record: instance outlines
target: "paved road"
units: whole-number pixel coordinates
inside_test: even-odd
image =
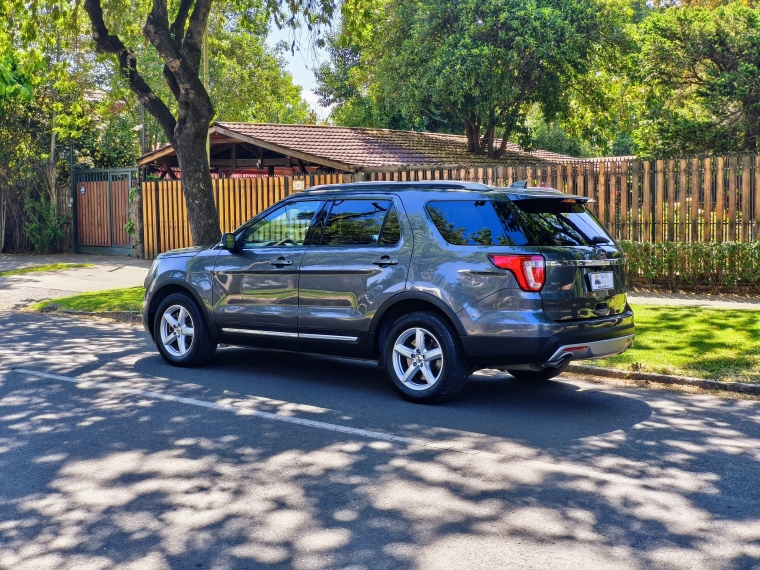
[[[438,407],[415,406],[397,398],[373,363],[234,348],[221,349],[209,367],[186,371],[164,365],[140,329],[131,326],[28,314],[0,313],[0,569],[230,569],[259,567],[368,569],[527,568],[760,568],[760,402],[599,384],[570,380],[528,387],[503,374],[474,376],[457,401]]]

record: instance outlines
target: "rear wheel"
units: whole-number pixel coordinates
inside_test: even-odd
[[[402,317],[393,324],[390,330],[383,350],[385,370],[389,378],[398,392],[409,401],[421,403],[438,403],[454,397],[460,392],[466,382],[469,371],[464,353],[458,338],[450,325],[435,313],[419,312]]]
[[[194,300],[188,295],[181,292],[167,296],[159,305],[154,324],[154,336],[157,347],[163,358],[172,365],[186,367],[199,366],[206,363],[213,355],[217,346],[211,337],[207,324]]]
[[[570,360],[567,360],[559,366],[555,368],[546,368],[540,371],[518,370],[505,370],[515,378],[519,380],[536,382],[547,381],[559,375],[566,370],[570,363]]]

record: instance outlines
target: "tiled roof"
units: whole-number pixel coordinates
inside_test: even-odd
[[[507,151],[501,159],[494,160],[467,152],[467,138],[462,135],[440,134],[436,133],[314,125],[290,125],[220,122],[213,125],[230,132],[313,156],[344,164],[354,169],[422,166],[431,167],[452,167],[493,166],[518,163],[555,162],[567,162],[575,158],[541,150],[526,152],[516,144],[508,143]]]

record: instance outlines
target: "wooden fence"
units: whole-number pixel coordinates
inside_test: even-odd
[[[230,232],[266,208],[292,194],[315,185],[323,184],[340,183],[344,181],[343,174],[327,174],[302,177],[276,177],[241,179],[212,179],[215,202],[219,211],[220,223],[222,232]],[[180,181],[148,181],[143,184],[143,238],[144,254],[147,259],[151,259],[161,252],[193,245],[190,233],[185,202]]]
[[[376,172],[367,174],[367,180],[459,180],[479,182],[497,186],[509,186],[513,181],[528,180],[531,185],[552,187],[567,193],[588,196],[597,201],[590,207],[615,238],[637,241],[747,241],[757,239],[760,226],[760,156],[752,155],[716,157],[700,157],[646,161],[611,160],[607,161],[591,160],[549,164],[523,165],[511,167]]]
[[[553,187],[567,193],[587,196],[594,199],[591,209],[616,238],[637,241],[748,241],[757,239],[760,226],[760,156],[751,155],[716,157],[699,157],[649,161],[635,160],[593,160],[484,168],[382,171],[358,175],[370,181],[456,180],[480,182],[496,186],[508,186],[515,181],[528,180],[530,185]],[[353,175],[332,174],[301,177],[277,177],[253,179],[225,179],[213,180],[222,231],[231,231],[267,207],[293,193],[314,185],[353,181]],[[152,258],[159,252],[192,245],[180,181],[147,182],[143,185],[144,247],[146,257]]]

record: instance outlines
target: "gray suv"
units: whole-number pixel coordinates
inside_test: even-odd
[[[520,380],[546,380],[559,374],[571,360],[598,358],[625,351],[634,340],[634,317],[626,298],[623,252],[585,206],[589,199],[542,188],[496,188],[474,183],[433,181],[429,182],[364,183],[315,187],[279,202],[223,238],[219,245],[171,251],[157,257],[147,277],[143,319],[163,358],[175,366],[197,366],[209,361],[219,343],[373,359],[377,359],[400,395],[414,402],[435,403],[456,396],[473,370],[484,368],[504,369]]]

